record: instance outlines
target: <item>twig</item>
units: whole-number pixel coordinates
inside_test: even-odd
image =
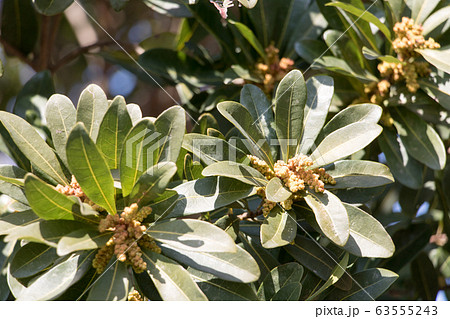
[[[6,41],[5,39],[0,36],[0,42],[3,46],[5,49],[6,53],[10,54],[16,57],[23,62],[27,64],[31,67],[37,72],[38,68],[32,60],[31,60],[19,50]]]

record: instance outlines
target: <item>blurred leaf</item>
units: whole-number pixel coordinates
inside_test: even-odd
[[[0,193],[7,195],[16,200],[27,205],[28,201],[25,195],[23,188],[26,171],[23,170],[16,166],[10,165],[0,165]]]
[[[94,84],[90,84],[86,89],[84,89],[80,96],[77,107],[76,122],[82,122],[85,126],[88,133],[94,142],[97,140],[100,125],[104,116],[108,109],[108,101],[106,96],[102,89],[98,86]]]
[[[334,79],[328,76],[320,75],[311,78],[306,82],[307,92],[307,98],[304,115],[303,124],[301,132],[301,142],[297,151],[297,154],[306,154],[314,144],[314,142],[319,134],[326,120],[326,119],[333,95],[334,89]]]
[[[178,192],[179,196],[176,206],[169,216],[172,217],[184,216],[199,213],[215,210],[216,209],[230,204],[240,199],[250,196],[254,191],[254,187],[250,185],[237,181],[234,179],[223,177],[207,177],[182,184],[173,189]]]
[[[286,162],[295,155],[301,138],[303,123],[305,105],[307,100],[307,89],[305,81],[301,72],[297,70],[293,70],[282,79],[277,88],[276,95],[275,115],[276,131],[282,154],[282,159]]]
[[[157,133],[154,124],[149,119],[145,118],[138,122],[127,135],[121,155],[120,164],[120,178],[123,196],[128,196],[131,192],[135,184],[139,178],[147,169],[153,165],[153,154],[159,133]]]
[[[283,202],[291,197],[292,193],[284,186],[281,180],[277,177],[273,177],[266,186],[265,192],[268,200],[274,202]]]
[[[326,168],[326,172],[332,176],[336,180],[336,185],[326,185],[327,189],[361,188],[367,188],[376,187],[388,184],[393,183],[394,179],[387,166],[376,162],[359,160],[341,160],[331,164]]]
[[[259,171],[250,166],[239,163],[228,161],[221,161],[210,165],[203,169],[202,174],[204,176],[223,176],[235,179],[247,184],[256,186],[261,187],[266,186],[268,181]]]
[[[74,106],[70,99],[63,95],[55,94],[48,100],[46,110],[46,117],[47,125],[51,133],[53,144],[57,153],[65,165],[68,167],[66,151],[66,145],[69,134],[71,130],[76,124],[76,111]]]
[[[105,159],[110,169],[117,169],[119,165],[119,159],[124,143],[123,143],[129,131],[132,127],[132,122],[127,109],[125,99],[121,96],[117,96],[112,102],[105,114],[99,127],[98,135],[96,143],[98,149]]]
[[[425,301],[435,301],[437,293],[440,289],[436,270],[426,253],[422,252],[411,262],[411,274],[420,296]]]
[[[0,114],[0,119],[5,127],[8,131],[15,143],[23,153],[30,161],[37,168],[60,184],[66,184],[66,179],[58,160],[55,154],[35,129],[23,119],[15,115],[1,111]]]
[[[441,34],[443,34],[447,31],[450,26],[448,22],[448,18],[450,15],[450,7],[446,6],[436,11],[427,18],[426,19],[423,24],[423,35],[426,36],[440,25],[445,22],[446,23],[444,29],[440,30]]]
[[[415,50],[422,55],[425,60],[432,64],[437,68],[449,74],[450,74],[450,63],[448,57],[450,53],[450,48],[445,48],[437,50],[435,49],[425,49],[421,50],[417,49]]]
[[[327,237],[339,246],[343,246],[346,244],[349,237],[350,230],[349,225],[349,218],[346,210],[339,198],[326,190],[322,193],[318,193],[308,189],[308,193],[304,198],[309,207],[313,210],[317,222],[320,228]]]
[[[37,243],[28,243],[20,248],[15,254],[11,262],[10,267],[10,271],[13,276],[17,278],[24,278],[33,276],[44,270],[55,262],[59,257],[56,253],[55,249],[46,245]]]
[[[236,28],[240,33],[250,44],[257,52],[263,60],[267,61],[267,56],[265,51],[263,47],[260,42],[251,29],[244,24],[242,23],[231,20],[227,21],[232,25],[236,27]]]
[[[264,135],[255,124],[256,123],[253,119],[250,112],[245,107],[238,103],[234,102],[222,102],[217,105],[217,107],[220,113],[237,128],[246,139],[246,145],[253,155],[254,155],[265,161],[271,168],[273,165],[273,161],[269,145]]]
[[[409,187],[415,189],[419,189],[422,184],[422,176],[423,166],[408,154],[401,140],[392,130],[385,129],[378,140],[381,149],[387,159],[387,163],[396,180]]]
[[[88,301],[123,301],[127,300],[130,288],[130,282],[128,270],[128,266],[123,262],[117,261],[114,257],[108,265],[106,269],[102,274],[93,284],[87,298]]]
[[[258,280],[260,274],[258,265],[251,255],[243,249],[237,246],[237,252],[212,252],[192,251],[180,249],[162,243],[162,248],[165,255],[193,268],[209,273],[220,279],[235,282],[249,283]]]
[[[302,266],[295,262],[291,262],[286,264],[281,265],[273,269],[264,279],[258,290],[257,295],[259,299],[263,301],[267,301],[271,300],[280,289],[289,284],[300,283],[303,275],[304,270]]]
[[[70,6],[73,2],[73,0],[60,0],[56,1],[52,0],[33,0],[34,7],[35,7],[38,12],[44,15],[50,16],[55,15],[61,13]]]
[[[3,237],[0,237],[0,270],[1,268],[0,275],[0,301],[3,301],[7,300],[10,294],[10,289],[8,285],[7,276],[8,276],[7,267],[19,246],[15,241],[9,242],[5,242]]]
[[[422,90],[424,90],[429,96],[435,100],[442,106],[446,109],[450,111],[450,75],[446,74],[442,74],[442,76],[438,74],[434,74],[428,78],[422,78],[418,80]]]
[[[199,288],[187,271],[181,266],[172,260],[162,255],[144,249],[142,257],[147,264],[147,270],[157,289],[164,301],[188,301],[192,300],[207,301],[207,298]]]
[[[290,244],[295,238],[297,231],[297,226],[294,212],[288,211],[283,211],[277,206],[271,210],[261,226],[261,234],[260,232],[261,243],[264,248],[274,248]]]
[[[398,277],[397,273],[381,268],[374,268],[359,272],[353,275],[352,274],[354,280],[360,284],[358,285],[353,285],[352,289],[345,291],[335,289],[327,296],[327,300],[335,300],[343,301],[341,300],[356,301],[373,301],[389,288]]]
[[[143,0],[144,3],[153,10],[161,14],[176,17],[190,17],[193,15],[188,8],[184,3],[184,0]]]
[[[410,8],[411,12],[411,18],[414,19],[416,24],[423,24],[423,22],[436,7],[439,4],[440,0],[406,0],[406,5]]]
[[[77,123],[70,133],[67,144],[66,150],[70,169],[86,195],[97,204],[103,207],[111,214],[116,214],[114,181],[105,160],[100,153],[93,141],[89,136],[83,123]]]
[[[396,110],[392,115],[394,119],[394,124],[403,143],[409,154],[419,161],[431,168],[437,170],[444,168],[446,160],[446,151],[442,141],[436,131],[428,124],[417,115],[405,110],[400,111]]]
[[[28,211],[17,212],[6,214],[0,216],[0,235],[4,235],[16,232],[20,228],[41,220],[32,210],[26,210]]]
[[[310,64],[313,64],[323,53],[327,51],[327,45],[322,41],[317,40],[305,39],[295,43],[295,50],[298,55]]]
[[[172,178],[175,174],[177,169],[175,164],[171,162],[161,162],[156,165],[149,168],[146,172],[141,175],[132,190],[129,196],[130,196],[129,203],[137,203],[140,207],[145,206],[151,201],[163,194],[168,184]]]
[[[75,251],[84,250],[90,250],[99,248],[105,246],[108,241],[112,236],[112,232],[101,233],[96,230],[92,230],[80,229],[63,236],[59,241],[57,247],[57,253],[59,256],[63,256]]]
[[[249,300],[256,301],[257,299],[256,295],[250,285],[241,283],[232,282],[220,279],[210,274],[203,272],[197,270],[190,267],[189,266],[188,270],[191,276],[210,301],[245,301]]]
[[[110,0],[110,3],[114,10],[118,11],[122,10],[129,1],[130,0]]]
[[[228,234],[218,227],[204,221],[187,219],[181,220],[173,220],[154,224],[147,230],[147,234],[151,236],[156,240],[176,249],[198,252],[236,252],[236,246],[234,242]]]
[[[343,248],[354,255],[362,257],[381,258],[388,258],[392,256],[395,250],[395,247],[389,235],[381,224],[373,217],[357,207],[344,203],[344,207],[346,208],[349,218],[350,226],[350,235],[346,244]]]
[[[38,38],[38,30],[39,30],[36,12],[33,7],[31,1],[8,0],[4,0],[2,8],[1,29],[2,38],[8,43],[25,55],[29,54],[33,50]]]

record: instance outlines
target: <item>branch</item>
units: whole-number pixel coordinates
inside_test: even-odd
[[[32,67],[36,72],[38,68],[32,60],[31,60],[19,50],[6,41],[5,39],[0,36],[0,42],[3,46],[5,49],[5,53],[12,55],[16,57],[23,62],[27,64],[31,67]]]

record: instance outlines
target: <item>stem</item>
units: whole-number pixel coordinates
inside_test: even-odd
[[[0,36],[0,42],[3,46],[4,47],[6,52],[16,57],[23,62],[31,67],[32,67],[36,72],[38,68],[32,60],[30,59],[20,51],[13,46]]]

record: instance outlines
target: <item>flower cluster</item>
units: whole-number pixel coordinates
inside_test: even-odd
[[[56,186],[56,190],[61,193],[68,196],[75,196],[79,198],[84,203],[86,203],[90,205],[94,210],[99,211],[105,211],[105,209],[97,205],[87,197],[83,190],[81,188],[75,177],[75,176],[72,175],[71,181],[70,185],[63,185],[59,184]]]
[[[293,202],[300,200],[302,196],[299,192],[303,191],[307,186],[317,192],[323,193],[325,190],[325,184],[335,185],[336,183],[332,176],[326,173],[324,168],[308,169],[309,167],[313,165],[313,162],[307,155],[299,154],[288,160],[287,164],[283,160],[279,160],[275,163],[273,172],[266,162],[254,156],[250,155],[248,157],[252,166],[265,176],[269,180],[276,176],[281,179],[283,183],[293,194],[289,199],[281,203],[282,207],[287,210],[291,209]],[[261,187],[257,189],[257,194],[264,199],[262,209],[265,216],[277,204],[268,200],[265,195],[265,189]]]
[[[127,300],[130,301],[144,301],[144,299],[136,289],[133,289],[133,290],[129,292]]]
[[[279,49],[272,45],[271,45],[265,49],[267,56],[267,64],[261,62],[256,64],[256,70],[257,74],[262,78],[263,84],[256,84],[267,94],[271,94],[277,82],[281,81],[283,77],[287,74],[293,69],[294,61],[288,58],[279,58]]]
[[[160,253],[160,249],[149,235],[145,234],[147,228],[140,223],[152,212],[151,207],[144,207],[139,209],[137,203],[125,208],[121,214],[112,215],[108,215],[99,222],[99,232],[111,231],[114,233],[104,247],[99,250],[93,262],[93,267],[96,268],[98,273],[102,273],[114,253],[120,262],[127,262],[131,264],[133,268],[137,273],[142,272],[146,269],[147,265],[143,260],[141,248],[147,248],[155,252]]]

